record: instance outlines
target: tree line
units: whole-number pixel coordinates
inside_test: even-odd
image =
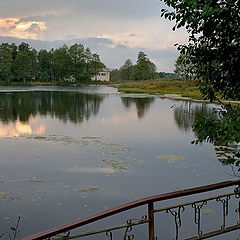
[[[81,44],[75,44],[69,47],[66,45],[56,49],[52,49],[48,51],[42,48],[39,52],[33,48],[31,48],[29,44],[23,42],[18,46],[14,44],[2,43],[0,46],[0,81],[7,81],[5,82],[14,81],[18,82],[37,81],[43,81],[50,82],[72,80],[79,82],[82,81],[87,81],[101,69],[106,66],[101,62],[98,54],[92,53],[90,49],[85,47]]]

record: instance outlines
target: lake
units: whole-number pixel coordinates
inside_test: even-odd
[[[209,112],[214,106],[201,103],[174,100],[143,95],[135,95],[119,94],[116,89],[109,87],[87,86],[89,87],[0,87],[0,94],[0,233],[7,232],[10,225],[16,222],[18,215],[22,216],[19,229],[19,237],[30,235],[124,203],[151,195],[229,180],[235,179],[231,166],[224,166],[217,159],[213,144],[204,143],[198,146],[190,143],[197,138],[191,128],[195,114],[202,111]]]

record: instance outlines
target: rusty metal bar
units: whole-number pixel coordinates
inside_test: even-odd
[[[217,236],[221,234],[237,230],[238,229],[240,229],[240,225],[238,224],[233,226],[232,226],[224,228],[225,229],[222,229],[210,232],[205,234],[201,234],[200,236],[197,236],[189,238],[183,239],[186,240],[195,240],[206,239],[212,237]]]
[[[153,240],[155,239],[154,226],[154,203],[149,203],[148,206],[148,211],[149,227],[149,240]]]
[[[178,204],[166,207],[160,208],[155,208],[154,211],[155,213],[168,210],[174,208],[183,207],[191,205],[195,203],[200,203],[206,201],[216,200],[217,198],[221,198],[229,196],[233,196],[236,194],[234,193],[227,193],[229,194],[225,194],[212,197],[202,199],[194,201],[187,202],[180,204]]]
[[[125,211],[131,209],[148,204],[159,201],[167,200],[180,197],[201,193],[215,190],[232,186],[236,185],[240,185],[240,179],[235,181],[228,181],[222,182],[215,184],[208,185],[177,191],[162,194],[144,198],[139,200],[133,201],[113,208],[88,217],[83,218],[67,224],[53,228],[49,230],[21,239],[24,240],[39,240],[46,239],[61,233],[70,231],[71,230],[82,226],[102,219]]]
[[[145,220],[141,220],[137,222],[134,222],[123,225],[116,226],[109,228],[107,228],[99,230],[94,231],[86,232],[82,234],[71,235],[63,237],[59,237],[52,239],[55,240],[63,240],[74,239],[87,236],[94,235],[101,233],[108,232],[125,228],[132,226],[140,225],[149,222],[149,220],[147,219]]]

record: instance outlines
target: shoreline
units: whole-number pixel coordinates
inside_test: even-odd
[[[77,86],[81,87],[82,86],[101,86],[112,87],[117,89],[120,96],[125,97],[152,97],[165,98],[174,100],[185,101],[189,101],[210,104],[222,104],[218,102],[211,103],[209,100],[204,100],[200,95],[200,93],[194,94],[194,97],[184,96],[185,95],[191,95],[190,92],[184,92],[183,88],[181,90],[184,94],[180,93],[179,89],[170,89],[174,84],[173,80],[164,79],[162,80],[151,80],[135,82],[120,83],[104,82],[90,82],[80,83],[58,82],[12,82],[6,84],[0,81],[0,90],[2,86],[3,87],[28,87],[61,86],[66,86],[72,87]],[[171,83],[171,85],[166,87],[165,85],[162,90],[158,85],[158,88],[153,90],[151,87],[149,88],[141,86],[141,83],[143,85],[149,84],[158,83]],[[222,103],[230,103],[238,105],[240,104],[240,101],[223,100]],[[179,80],[175,80],[175,83],[179,84],[179,81],[183,85],[185,85],[185,82]],[[197,88],[194,87],[192,92],[196,93]],[[134,84],[140,85],[139,88],[131,87],[136,85]],[[191,88],[193,85],[191,82]]]

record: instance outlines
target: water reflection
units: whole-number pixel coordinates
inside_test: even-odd
[[[46,130],[46,128],[44,124],[37,124],[37,126],[33,123],[31,119],[30,119],[29,123],[23,123],[19,121],[17,121],[14,123],[8,125],[7,127],[3,126],[0,125],[0,138],[9,137],[18,137],[22,135],[40,134],[44,134]]]
[[[151,104],[154,102],[155,98],[149,97],[135,98],[125,97],[121,97],[121,100],[124,106],[128,109],[134,105],[136,106],[137,111],[137,115],[139,119],[142,119],[146,113],[149,109]]]
[[[175,121],[179,129],[185,132],[189,132],[193,130],[196,137],[196,140],[192,142],[196,144],[204,142],[208,142],[213,143],[217,159],[221,162],[222,165],[227,165],[231,164],[239,169],[240,161],[240,113],[239,108],[235,107],[236,108],[225,109],[220,107],[214,108],[208,105],[204,104],[195,104],[191,102],[183,102],[179,107],[174,107],[174,115]],[[239,176],[234,169],[234,176]]]
[[[207,115],[203,113],[199,118],[195,121],[193,129],[198,139],[194,143],[200,143],[205,141],[213,144],[216,152],[217,159],[224,165],[232,164],[237,167],[238,171],[240,170],[239,166],[240,164],[240,114],[239,107],[233,107],[229,106],[231,107],[227,107],[220,109],[215,109],[212,113]]]
[[[111,91],[107,96],[106,89],[97,89],[89,87],[78,91],[62,87],[61,92],[38,89],[26,92],[0,93],[0,133],[1,137],[0,178],[0,192],[4,193],[1,200],[0,233],[9,231],[9,226],[4,224],[4,216],[10,217],[14,221],[18,215],[22,215],[23,219],[21,223],[21,237],[42,231],[101,211],[106,207],[113,207],[140,198],[165,192],[226,180],[225,168],[220,165],[212,154],[214,150],[210,144],[204,144],[197,146],[189,143],[197,138],[192,131],[191,125],[196,121],[195,113],[212,107],[203,104],[191,103],[158,98],[119,96]],[[166,233],[171,231],[170,227],[166,227]],[[183,108],[185,113],[177,112]]]
[[[73,123],[81,123],[85,120],[89,119],[91,115],[96,115],[99,111],[100,105],[104,98],[104,95],[94,95],[75,92],[17,92],[13,93],[0,93],[0,121],[5,124],[12,122],[18,122],[17,128],[22,128],[22,130],[28,132],[32,130],[27,126],[19,125],[19,122],[28,123],[30,118],[35,117],[38,113],[42,116],[47,116],[56,117],[60,119],[65,122],[69,121]]]
[[[177,125],[180,130],[184,132],[188,132],[192,131],[192,127],[194,124],[196,120],[201,114],[210,115],[212,111],[212,110],[207,104],[199,103],[197,104],[193,102],[182,102],[180,106],[176,107],[174,107],[174,118]]]

